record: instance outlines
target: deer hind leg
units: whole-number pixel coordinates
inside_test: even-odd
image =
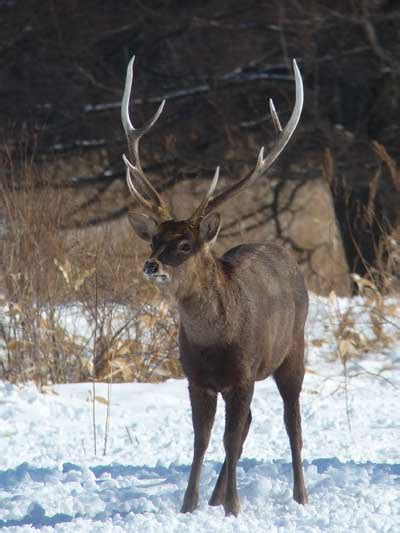
[[[287,433],[289,438],[291,450],[294,481],[293,494],[293,499],[300,504],[306,504],[308,500],[306,488],[305,488],[301,456],[302,440],[301,419],[299,397],[301,390],[304,374],[304,343],[302,340],[300,349],[297,350],[287,358],[274,374],[275,380],[284,403],[284,420]]]
[[[226,495],[227,478],[226,475],[226,457],[221,468],[219,476],[211,497],[209,501],[209,505],[214,506],[222,505],[224,503]],[[251,424],[252,418],[251,410],[249,410],[248,418],[243,430],[242,437],[242,442],[239,457],[240,458],[243,450],[243,446],[248,434],[249,429]]]
[[[225,496],[223,502],[225,514],[237,516],[240,511],[240,504],[237,492],[236,471],[237,463],[241,453],[245,428],[248,423],[249,419],[250,406],[254,389],[254,383],[244,387],[238,387],[223,395],[226,406],[226,416],[224,438],[224,444],[226,455],[226,464],[225,469],[226,483]]]
[[[189,385],[189,392],[192,409],[192,417],[194,433],[194,451],[192,464],[187,488],[185,494],[181,512],[191,512],[197,507],[199,495],[199,491],[200,475],[205,453],[209,443],[212,428],[215,416],[217,401],[217,394],[211,393],[207,390],[197,387],[193,385]]]

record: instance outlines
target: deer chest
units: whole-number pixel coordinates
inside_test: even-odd
[[[193,383],[199,387],[210,389],[217,392],[221,392],[248,380],[250,376],[244,364],[242,355],[235,346],[217,345],[204,347],[191,345],[181,337],[180,346],[180,358],[183,370],[190,383]]]

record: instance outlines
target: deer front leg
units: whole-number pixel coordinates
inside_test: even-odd
[[[215,416],[217,401],[217,394],[191,384],[190,383],[189,388],[190,399],[192,408],[192,417],[194,433],[194,449],[193,460],[187,488],[185,494],[181,512],[191,512],[197,507],[199,495],[199,486],[201,470],[205,453],[209,443],[212,428]]]
[[[224,444],[226,455],[226,464],[225,468],[226,476],[226,492],[223,504],[226,516],[231,515],[237,516],[240,511],[240,504],[237,492],[236,469],[238,460],[242,451],[243,437],[249,420],[250,406],[254,389],[254,383],[248,386],[233,389],[224,395],[226,406],[226,418],[224,438]],[[223,490],[223,477],[221,480],[221,490]],[[222,477],[225,474],[221,473]]]
[[[209,505],[214,506],[222,505],[225,499],[226,493],[226,459],[225,459],[220,472],[218,479],[211,497],[209,501]],[[245,440],[246,440],[251,423],[252,417],[251,411],[250,411],[243,431],[242,438],[242,444],[239,456],[240,457],[242,453]]]

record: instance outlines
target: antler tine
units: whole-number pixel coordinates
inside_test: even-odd
[[[157,203],[149,201],[142,196],[134,185],[131,176],[131,171],[136,178],[139,174],[138,175],[138,170],[123,154],[123,159],[125,163],[126,167],[126,179],[129,190],[134,198],[138,200],[141,205],[155,217],[157,221],[163,221],[170,220],[171,218],[169,211],[165,203],[160,199],[162,203]]]
[[[278,133],[282,132],[282,127],[277,113],[272,99],[271,97],[269,100],[270,111],[273,122],[275,128]]]
[[[206,194],[200,204],[196,209],[190,218],[190,219],[195,225],[200,221],[203,216],[209,202],[210,201],[218,183],[220,166],[217,166],[212,181],[208,190]]]
[[[129,112],[129,105],[132,88],[133,74],[133,67],[135,56],[133,56],[128,64],[126,78],[125,87],[121,107],[121,117],[128,143],[129,150],[134,160],[134,165],[124,155],[123,158],[126,166],[130,168],[135,176],[144,186],[148,195],[158,208],[158,212],[162,213],[163,218],[170,218],[168,209],[161,197],[146,176],[143,170],[140,159],[139,148],[140,139],[152,128],[160,116],[163,110],[165,104],[165,100],[162,101],[158,109],[151,119],[141,128],[134,128],[130,119]]]
[[[295,89],[296,93],[295,100],[295,104],[290,118],[283,131],[273,103],[270,98],[270,109],[274,126],[279,134],[278,140],[271,152],[264,159],[264,149],[261,148],[256,165],[253,171],[231,186],[222,191],[220,194],[210,200],[204,210],[204,215],[215,209],[222,203],[253,183],[259,176],[265,174],[270,167],[279,156],[286,146],[294,132],[296,128],[300,118],[303,106],[304,98],[303,86],[301,74],[297,65],[296,60],[293,60],[293,65],[295,81]]]
[[[128,166],[126,169],[126,179],[129,190],[133,197],[135,197],[146,210],[150,212],[154,215],[154,206],[147,200],[141,195],[135,187],[133,183],[130,174],[130,170]]]

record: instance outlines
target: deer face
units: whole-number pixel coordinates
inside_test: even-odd
[[[151,243],[151,256],[145,261],[143,270],[146,278],[169,292],[175,293],[185,280],[190,282],[195,270],[196,258],[203,252],[207,251],[215,244],[221,225],[221,216],[217,213],[212,213],[202,219],[197,226],[193,226],[192,220],[182,221],[171,220],[160,222],[149,216],[137,213],[129,213],[129,220],[138,236],[144,240]]]

